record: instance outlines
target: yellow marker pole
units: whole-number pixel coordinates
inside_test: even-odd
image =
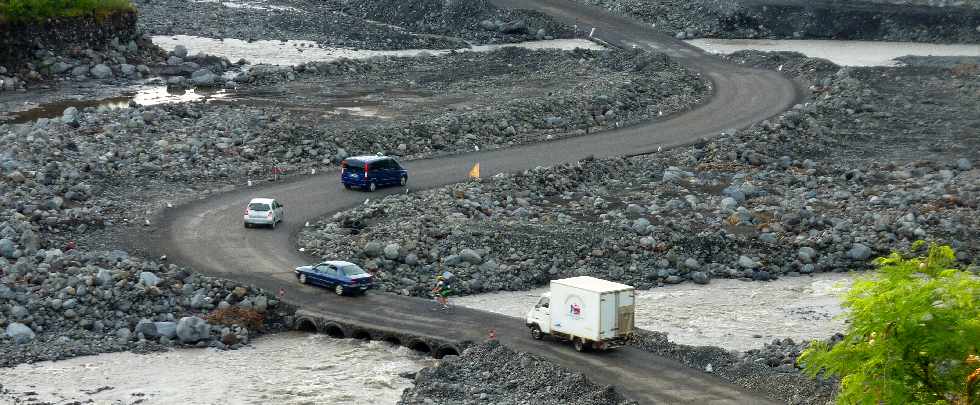
[[[476,163],[470,171],[468,176],[472,179],[480,180],[480,164]]]

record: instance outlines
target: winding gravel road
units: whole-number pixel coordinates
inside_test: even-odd
[[[286,287],[286,300],[325,317],[386,329],[391,328],[457,341],[485,339],[488,329],[495,328],[500,340],[517,350],[531,352],[588,375],[595,382],[617,386],[625,395],[642,403],[757,404],[770,403],[762,395],[725,382],[713,376],[629,347],[607,353],[577,353],[568,346],[531,340],[520,320],[492,313],[461,308],[451,315],[433,311],[431,301],[374,292],[364,297],[337,297],[329,291],[298,285],[291,269],[314,259],[296,251],[295,238],[305,222],[361,203],[368,197],[373,199],[405,190],[389,189],[371,194],[343,189],[335,172],[249,188],[243,188],[168,210],[162,221],[162,231],[139,242],[152,252],[168,255],[172,261],[207,274],[251,283],[271,290]],[[587,30],[596,26],[595,36],[614,45],[662,51],[712,80],[714,96],[706,103],[666,120],[596,134],[512,148],[407,162],[412,190],[431,188],[465,180],[469,168],[479,161],[483,176],[579,160],[590,155],[598,157],[641,154],[698,141],[732,128],[742,128],[780,113],[802,98],[799,86],[775,72],[750,69],[733,65],[656,32],[647,26],[593,8],[561,0],[493,0],[501,7],[538,9]],[[243,229],[240,214],[248,198],[271,195],[283,201],[287,211],[286,221],[276,230]]]

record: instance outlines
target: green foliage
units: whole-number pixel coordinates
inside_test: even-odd
[[[837,400],[839,404],[980,404],[974,389],[976,377],[967,380],[977,367],[977,351],[980,339],[980,279],[968,272],[954,269],[955,257],[953,250],[947,246],[930,246],[925,257],[906,258],[897,253],[876,259],[877,273],[854,282],[844,301],[850,321],[845,338],[833,346],[821,341],[814,341],[798,360],[810,376],[825,374],[841,376],[841,387]],[[917,250],[921,244],[912,247]]]
[[[136,10],[130,0],[0,0],[0,21],[38,21],[55,17],[74,17],[90,15],[101,17],[113,12]]]

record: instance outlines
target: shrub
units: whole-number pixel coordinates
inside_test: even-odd
[[[113,12],[128,11],[135,11],[134,7],[130,0],[0,0],[0,21],[37,21],[57,17],[76,17],[89,15],[99,17],[103,17]]]
[[[832,346],[826,342],[814,341],[798,360],[808,375],[815,376],[825,373],[842,377],[837,403],[930,404],[980,404],[977,382],[980,377],[980,359],[976,356],[980,338],[980,279],[971,273],[953,268],[956,256],[949,246],[930,246],[926,256],[906,258],[897,253],[876,260],[878,271],[872,276],[857,280],[845,297],[844,306],[849,309],[850,324],[844,338]]]
[[[207,321],[212,324],[217,325],[232,326],[236,325],[243,326],[253,331],[261,330],[264,324],[265,316],[254,309],[245,309],[235,306],[216,310],[207,316]]]

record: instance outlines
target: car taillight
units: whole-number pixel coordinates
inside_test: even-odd
[[[250,210],[247,208],[246,207],[244,214],[244,215],[248,215],[250,214]]]
[[[367,163],[365,163],[364,168],[364,172],[365,176],[367,176],[369,169],[369,164]]]
[[[273,212],[271,211],[269,211],[267,215],[268,216],[266,217],[271,219],[273,216]]]

